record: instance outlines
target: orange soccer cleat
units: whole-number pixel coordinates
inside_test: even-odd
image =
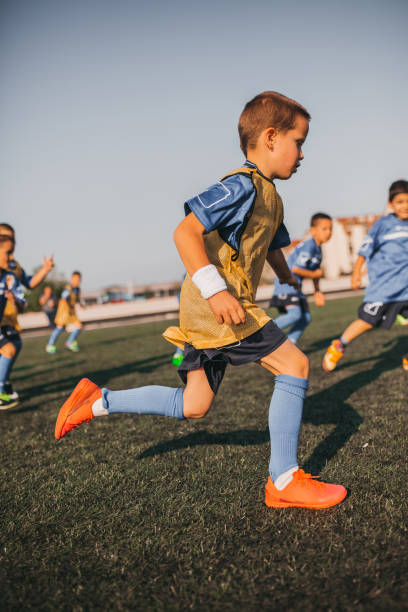
[[[55,429],[55,439],[61,438],[74,428],[79,426],[84,422],[88,422],[93,418],[92,407],[93,403],[101,397],[101,389],[87,378],[82,378],[69,397],[60,409],[57,419]]]
[[[340,339],[335,339],[337,340],[333,340],[330,346],[326,352],[324,356],[322,366],[325,372],[329,372],[333,371],[337,365],[338,361],[343,357],[343,348]]]
[[[341,502],[347,496],[347,491],[343,486],[316,481],[316,478],[306,473],[301,469],[293,473],[293,478],[285,488],[281,490],[277,489],[269,476],[265,488],[265,504],[270,507],[282,508],[285,507],[299,507],[317,509],[327,508],[335,505]]]
[[[405,371],[408,371],[408,355],[406,356],[404,356],[402,360],[402,366]]]

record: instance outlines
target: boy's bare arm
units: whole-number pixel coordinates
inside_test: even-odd
[[[276,274],[280,282],[283,283],[288,284],[294,287],[298,290],[300,290],[299,284],[297,279],[293,276],[291,271],[287,264],[286,260],[281,249],[277,249],[268,252],[267,259],[268,262]]]
[[[361,285],[362,268],[365,262],[365,258],[363,256],[359,255],[358,254],[357,260],[356,260],[352,274],[351,281],[351,286],[353,290],[355,290],[360,289]]]
[[[206,251],[203,236],[205,228],[192,212],[183,219],[174,232],[174,241],[188,274],[192,276],[200,269],[211,264]],[[208,298],[208,302],[218,323],[227,325],[245,323],[245,313],[239,301],[226,290],[222,290]]]
[[[43,257],[43,263],[41,268],[35,273],[30,282],[30,288],[33,289],[40,284],[54,267],[53,254],[49,258]]]
[[[302,277],[306,278],[315,279],[319,279],[322,277],[323,273],[321,269],[319,268],[315,270],[314,271],[301,268],[294,266],[292,269],[294,273]]]

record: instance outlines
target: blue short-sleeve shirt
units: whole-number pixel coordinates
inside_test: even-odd
[[[217,230],[223,240],[238,252],[240,240],[250,216],[256,197],[256,190],[250,176],[242,174],[236,174],[216,183],[203,192],[186,201],[185,206],[185,214],[192,212],[205,228],[206,233]],[[271,243],[269,250],[279,249],[290,244],[290,237],[283,222],[279,227]],[[244,165],[248,167],[257,167],[248,160]]]
[[[321,248],[316,242],[313,237],[298,244],[289,256],[287,260],[287,264],[298,281],[301,287],[303,278],[293,272],[293,267],[295,267],[306,270],[314,271],[320,267],[322,259],[322,252]],[[280,283],[278,277],[275,278],[274,295],[277,296],[282,295],[282,296],[298,294],[302,297],[305,297],[303,292],[299,292],[293,287],[287,284]]]
[[[33,277],[33,275],[28,275],[24,269],[20,266],[21,272],[21,278],[19,282],[25,287],[30,290],[30,283]],[[14,272],[14,274],[17,269],[17,265],[15,261],[14,260],[10,262],[9,266],[9,270],[13,271]]]
[[[369,279],[369,284],[366,290],[364,301],[369,302],[378,301],[384,303],[399,301],[408,301],[408,220],[400,220],[394,213],[377,220],[369,230],[359,250],[359,254],[366,259],[367,268]]]

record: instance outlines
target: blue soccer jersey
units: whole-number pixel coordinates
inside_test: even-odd
[[[12,260],[9,265],[9,270],[13,272],[17,277],[22,285],[28,289],[30,289],[30,283],[34,275],[28,275],[22,267],[16,260]]]
[[[241,238],[251,214],[256,198],[256,191],[250,176],[242,174],[234,174],[213,185],[198,195],[186,201],[185,206],[186,215],[192,212],[203,225],[207,233],[217,230],[223,240],[238,252]],[[275,250],[290,245],[290,237],[283,222],[279,227],[268,249]],[[256,168],[255,164],[247,161],[244,166]]]
[[[287,264],[290,269],[299,282],[301,287],[303,278],[293,272],[293,267],[313,271],[320,267],[322,258],[322,252],[321,248],[316,242],[313,237],[298,244],[294,250],[289,256],[287,260]],[[301,297],[305,297],[302,291],[298,292],[295,288],[287,284],[280,283],[277,277],[275,279],[274,296],[299,294]]]
[[[16,300],[19,304],[23,306],[26,302],[22,285],[14,274],[9,271],[2,270],[0,273],[0,321],[3,317],[4,310],[7,302],[6,292],[9,291],[13,294]]]
[[[379,301],[383,303],[399,301],[408,301],[408,221],[398,219],[393,213],[376,221],[368,232],[359,250],[359,254],[366,259],[367,268],[369,279],[369,284],[366,290],[364,301],[369,302]]]

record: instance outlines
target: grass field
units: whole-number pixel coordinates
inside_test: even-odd
[[[160,336],[168,323],[155,323],[83,333],[81,353],[71,354],[62,349],[55,357],[44,353],[45,338],[27,339],[14,372],[14,383],[23,398],[19,409],[1,413],[1,501],[0,610],[352,610],[407,610],[407,375],[401,368],[401,355],[408,350],[408,330],[395,326],[390,332],[376,331],[353,343],[339,369],[326,376],[319,367],[325,346],[354,316],[359,298],[330,301],[316,316],[300,344],[311,360],[310,388],[303,415],[299,459],[305,470],[348,487],[349,497],[339,506],[328,510],[267,509],[262,502],[269,455],[267,415],[274,377],[257,365],[229,369],[210,415],[201,421],[181,422],[166,418],[117,415],[96,419],[57,442],[52,435],[58,408],[79,378],[86,375],[97,383],[115,389],[151,384],[178,386],[177,372],[170,362],[172,348]]]

